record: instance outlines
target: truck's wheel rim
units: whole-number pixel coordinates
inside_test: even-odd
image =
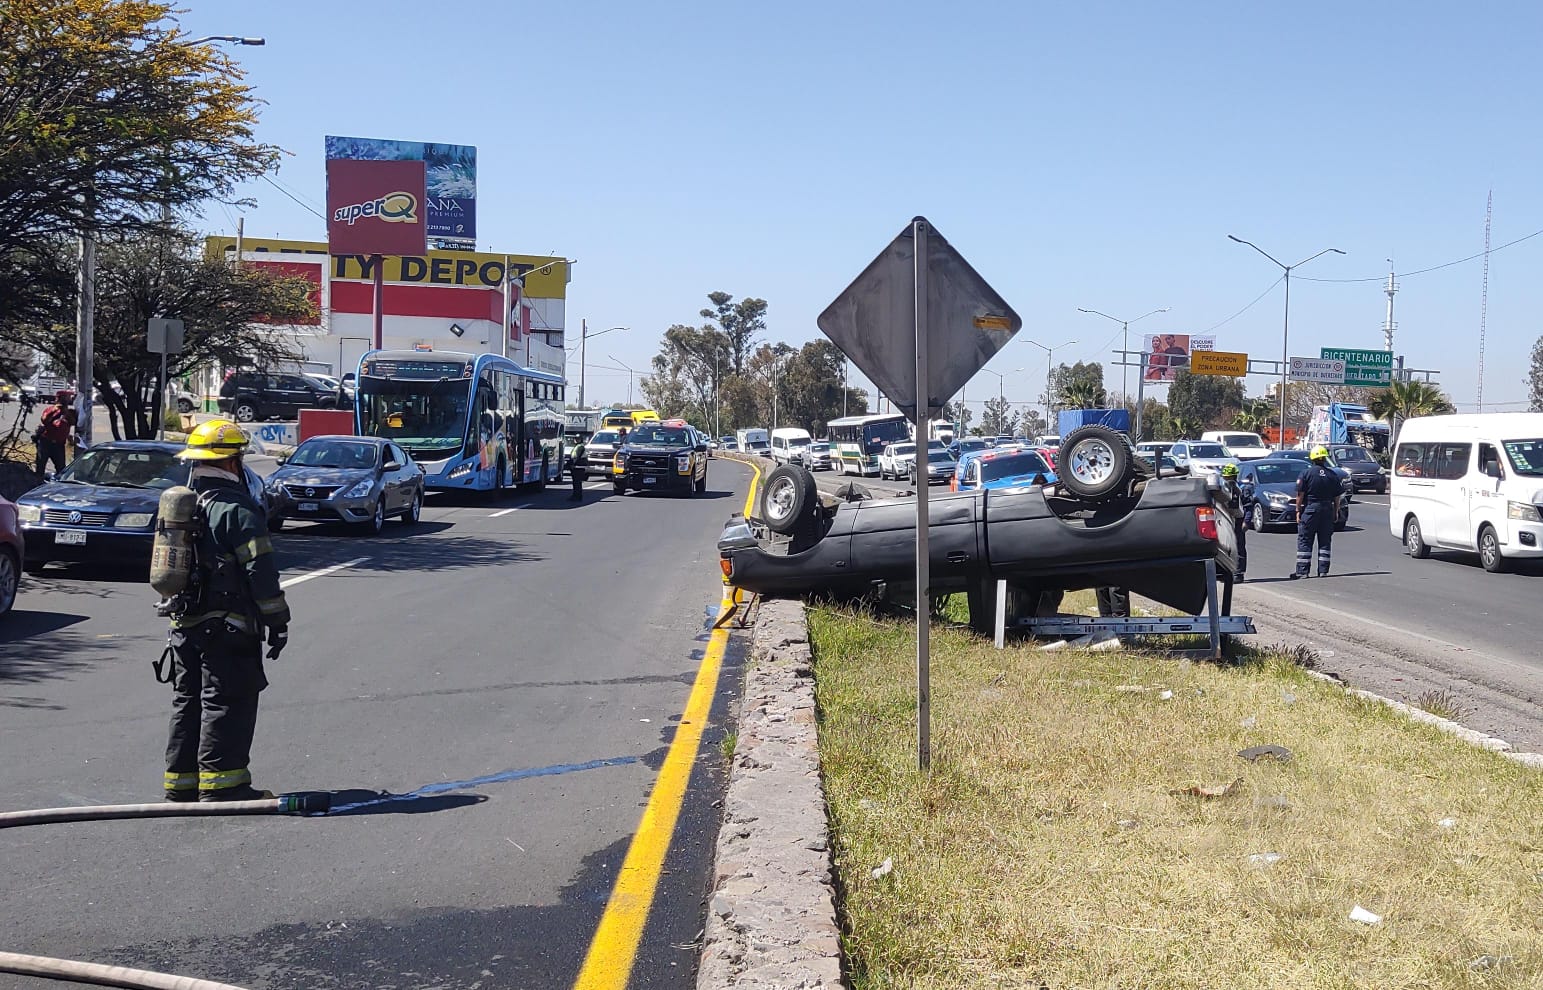
[[[1106,443],[1100,440],[1088,440],[1078,445],[1067,458],[1069,471],[1080,482],[1087,485],[1098,485],[1108,480],[1114,474],[1114,457],[1112,448]]]
[[[791,515],[795,492],[795,488],[791,479],[779,478],[769,488],[767,498],[768,513],[774,519],[780,521],[787,518]]]

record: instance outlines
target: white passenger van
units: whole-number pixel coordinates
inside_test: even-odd
[[[1411,558],[1424,558],[1435,548],[1477,552],[1486,571],[1503,571],[1510,560],[1543,558],[1543,420],[1543,413],[1497,413],[1424,417],[1406,420],[1399,432],[1392,459],[1389,519],[1390,533],[1402,539]]]
[[[813,438],[805,429],[784,427],[773,430],[770,436],[771,458],[778,464],[794,463],[806,466],[808,451]]]
[[[765,429],[754,428],[736,430],[736,438],[739,452],[758,454],[764,457],[769,457],[771,453],[769,434]]]

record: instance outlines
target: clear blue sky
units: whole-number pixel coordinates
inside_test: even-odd
[[[260,136],[288,150],[279,179],[318,207],[322,201],[324,133],[475,144],[479,149],[478,248],[578,258],[568,300],[569,329],[630,325],[590,347],[591,364],[610,355],[643,369],[670,323],[693,322],[712,289],[769,299],[769,336],[797,343],[818,335],[814,318],[913,215],[925,214],[1024,317],[1023,337],[1052,345],[1076,339],[1056,360],[1110,360],[1120,326],[1078,310],[1081,306],[1129,318],[1169,305],[1139,330],[1217,333],[1217,348],[1280,357],[1282,288],[1220,327],[1279,277],[1275,266],[1225,235],[1247,238],[1288,264],[1335,246],[1292,279],[1291,353],[1316,355],[1318,346],[1382,347],[1383,284],[1311,282],[1306,277],[1353,279],[1434,266],[1482,251],[1485,196],[1493,188],[1495,246],[1543,228],[1543,129],[1538,128],[1543,5],[1431,3],[920,3],[898,2],[468,4],[189,1],[189,31],[266,36],[267,47],[234,49],[266,102]],[[1411,367],[1440,369],[1440,382],[1465,410],[1476,398],[1482,267],[1477,261],[1399,280],[1397,349]],[[1489,284],[1485,403],[1521,403],[1530,348],[1538,336],[1543,236],[1493,254]],[[322,222],[266,183],[252,185],[248,235],[322,238]],[[1010,400],[1035,401],[1043,389],[1044,353],[1018,339],[993,360]],[[591,370],[591,395],[606,400],[625,392],[626,376]],[[212,207],[205,224],[230,232],[231,213]],[[979,375],[970,398],[996,393],[996,377]],[[1248,394],[1262,394],[1269,381],[1250,376]]]

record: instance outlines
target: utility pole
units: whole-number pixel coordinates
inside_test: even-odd
[[[1387,297],[1387,305],[1386,316],[1383,328],[1386,350],[1392,352],[1394,345],[1394,335],[1397,325],[1394,319],[1394,297],[1399,289],[1392,267],[1393,263],[1392,259],[1388,259],[1390,267],[1387,283],[1384,291]]]
[[[95,241],[93,223],[89,219],[79,238],[78,304],[77,313],[77,359],[76,372],[78,413],[76,427],[78,442],[77,447],[90,446],[92,439],[92,397],[94,377]],[[88,216],[92,204],[88,201]]]

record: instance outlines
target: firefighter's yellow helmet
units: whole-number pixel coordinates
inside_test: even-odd
[[[1324,445],[1318,445],[1312,448],[1309,460],[1314,461],[1327,460],[1329,457],[1329,451]]]
[[[250,441],[249,435],[234,422],[216,419],[200,424],[188,435],[186,448],[177,455],[180,459],[199,460],[222,460],[243,453]]]
[[[1220,474],[1225,478],[1235,478],[1239,476],[1240,472],[1237,464],[1227,463],[1222,466]]]

